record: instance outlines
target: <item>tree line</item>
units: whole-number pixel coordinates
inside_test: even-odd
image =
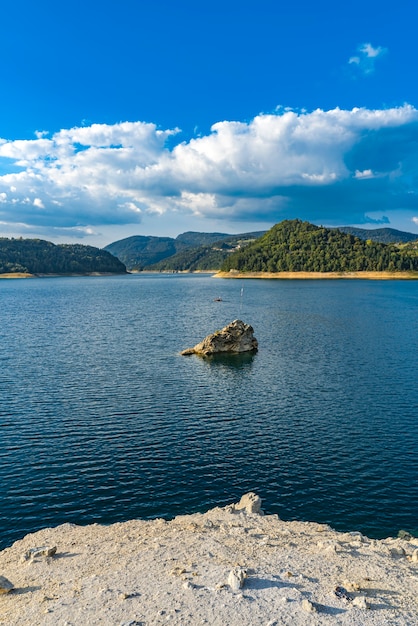
[[[30,239],[0,238],[0,273],[62,274],[113,273],[126,273],[126,268],[124,264],[108,252],[94,247],[80,244],[54,244],[50,242],[38,239]]]
[[[328,272],[367,271],[418,271],[418,254],[416,244],[400,247],[394,244],[384,244],[369,240],[362,240],[348,233],[344,233],[338,230],[321,227],[299,220],[285,220],[272,228],[264,235],[246,247],[229,255],[222,265],[222,271],[236,270],[243,272],[279,272],[283,271]]]

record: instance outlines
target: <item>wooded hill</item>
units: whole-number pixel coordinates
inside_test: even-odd
[[[238,248],[244,247],[258,238],[263,233],[247,233],[245,234],[228,236],[221,240],[208,245],[188,248],[150,267],[149,269],[161,271],[212,271],[221,267],[226,258],[234,251]]]
[[[385,244],[369,240],[364,240],[336,229],[329,229],[298,220],[286,220],[276,225],[261,237],[244,248],[229,255],[221,267],[222,271],[236,270],[242,272],[279,272],[283,271],[326,272],[365,271],[418,271],[418,256],[417,245],[409,244],[402,247],[394,244]]]
[[[148,236],[134,236],[123,239],[108,245],[104,248],[119,258],[129,270],[176,271],[212,270],[220,267],[230,251],[235,249],[238,244],[254,240],[266,231],[236,235],[230,235],[223,233],[200,233],[191,231],[179,235],[175,238]]]
[[[76,244],[62,244],[56,245],[50,242],[38,239],[18,239],[0,238],[0,274],[9,273],[52,274],[124,273],[126,273],[126,268],[123,263],[108,252],[91,246]]]
[[[250,243],[264,235],[266,231],[259,231],[233,235],[222,233],[203,233],[190,231],[179,235],[175,238],[151,236],[132,236],[112,243],[104,248],[119,258],[126,266],[128,270],[149,271],[215,271],[220,269],[222,265],[237,248],[241,249]],[[389,228],[375,229],[365,229],[350,227],[342,227],[338,229],[333,229],[353,235],[361,239],[388,243],[413,242],[418,239],[417,235]]]

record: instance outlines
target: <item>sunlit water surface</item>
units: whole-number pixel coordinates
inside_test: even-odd
[[[375,538],[395,534],[402,528],[418,535],[418,281],[337,281],[219,280],[206,275],[136,275],[113,277],[4,280],[0,282],[0,548],[39,528],[64,523],[109,523],[134,518],[171,517],[229,503],[251,490],[261,495],[265,510],[282,518],[326,522],[340,530],[359,530]],[[238,317],[253,325],[260,347],[256,355],[205,360],[198,357],[182,357],[178,353]]]

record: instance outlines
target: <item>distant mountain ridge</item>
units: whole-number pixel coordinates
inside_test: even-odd
[[[267,231],[259,231],[233,235],[218,232],[206,233],[189,231],[179,235],[175,238],[150,236],[132,236],[110,244],[104,248],[115,255],[126,265],[128,270],[177,271],[203,271],[218,270],[229,256],[237,249],[242,248],[264,235]],[[342,227],[334,230],[357,237],[362,240],[368,240],[384,243],[404,243],[418,240],[418,235],[389,228],[373,229],[365,229],[350,227]]]
[[[37,274],[77,274],[106,273],[119,274],[126,273],[126,267],[121,261],[107,251],[90,246],[79,244],[54,244],[50,242],[38,239],[16,239],[0,238],[0,274],[14,273]]]
[[[211,270],[219,268],[229,252],[239,245],[261,236],[266,231],[260,231],[236,235],[232,235],[224,233],[204,233],[188,231],[175,238],[147,236],[132,236],[109,244],[104,249],[119,258],[126,266],[128,270],[179,271]]]
[[[391,228],[366,229],[353,227],[338,227],[338,230],[344,233],[352,235],[364,240],[370,239],[370,240],[382,243],[405,243],[418,240],[418,234],[414,234],[409,232],[401,231]]]

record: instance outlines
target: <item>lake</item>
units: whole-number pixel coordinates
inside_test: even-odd
[[[110,277],[74,277],[0,281],[0,367],[1,389],[0,420],[0,549],[40,528],[66,522],[107,524],[134,518],[171,517],[237,501],[245,491],[254,491],[262,497],[264,510],[286,519],[322,521],[339,530],[359,530],[374,538],[397,534],[400,528],[418,534],[418,281],[314,280],[219,280],[207,275],[142,274]],[[253,326],[260,346],[257,354],[208,359],[179,356],[179,352],[238,317]]]

